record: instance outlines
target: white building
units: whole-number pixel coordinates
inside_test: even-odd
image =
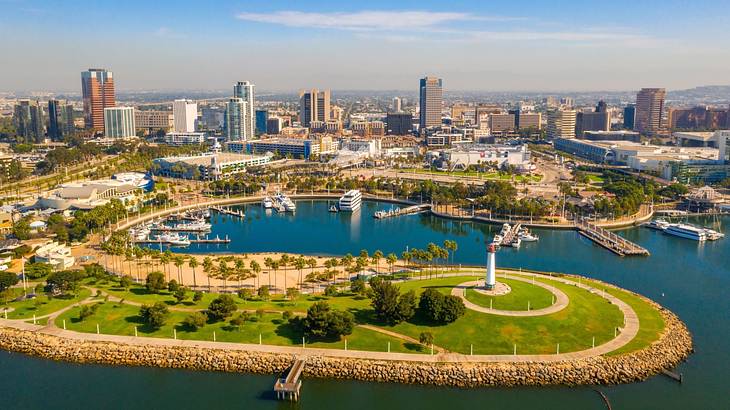
[[[186,133],[194,132],[196,130],[197,114],[197,104],[191,100],[183,99],[178,99],[173,101],[173,132]]]
[[[254,111],[255,105],[255,86],[248,81],[242,81],[234,85],[234,98],[240,98],[246,103],[243,115],[245,118],[245,125],[243,129],[243,133],[242,140],[249,140],[255,138],[255,115]]]
[[[80,182],[72,182],[64,184],[52,191],[45,193],[39,197],[35,205],[36,208],[47,209],[65,210],[70,208],[77,209],[90,209],[107,203],[112,199],[117,199],[128,205],[135,203],[138,197],[151,182],[147,180],[143,181],[139,180],[135,181],[111,179]]]
[[[75,259],[71,253],[71,249],[65,245],[56,242],[52,242],[38,248],[35,253],[34,262],[50,264],[53,268],[58,270],[67,269],[74,265]]]
[[[249,107],[246,101],[241,98],[230,98],[226,106],[225,124],[227,141],[247,141],[247,130],[252,127],[247,114]]]
[[[467,144],[454,148],[441,150],[429,153],[439,167],[451,170],[464,170],[473,165],[494,165],[501,168],[511,165],[522,171],[530,171],[533,167],[530,160],[531,157],[530,152],[526,145],[513,146],[509,145],[477,144]]]
[[[166,144],[171,145],[201,145],[206,142],[206,138],[205,133],[201,132],[173,132],[165,135],[165,140]]]
[[[547,118],[547,137],[552,139],[559,138],[575,138],[575,132],[577,112],[574,110],[552,109],[548,111]]]
[[[104,135],[108,138],[127,138],[135,136],[135,116],[133,107],[112,107],[108,108],[104,108]]]

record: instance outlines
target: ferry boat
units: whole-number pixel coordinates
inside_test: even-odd
[[[264,198],[262,202],[262,206],[266,209],[269,209],[273,207],[273,202],[271,198],[271,197],[268,196]]]
[[[355,211],[359,209],[361,205],[362,195],[359,190],[350,190],[344,195],[339,199],[339,209],[342,211]]]
[[[663,219],[658,219],[650,221],[642,225],[650,229],[661,230],[659,231],[664,231],[672,224]]]
[[[678,223],[680,224],[671,224],[663,231],[667,234],[698,241],[703,241],[707,240],[707,233],[705,229],[696,227],[691,225]]]

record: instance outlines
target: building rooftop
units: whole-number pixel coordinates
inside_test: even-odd
[[[221,152],[217,153],[208,153],[196,156],[191,156],[169,157],[159,159],[170,163],[181,162],[189,165],[198,166],[210,166],[214,159],[216,164],[222,164],[242,162],[259,158],[262,156],[255,155],[225,152]]]

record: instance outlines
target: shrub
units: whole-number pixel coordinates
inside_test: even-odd
[[[343,335],[347,335],[351,334],[354,327],[354,318],[352,314],[347,312],[332,310],[327,302],[321,301],[313,304],[307,311],[307,316],[301,322],[305,335],[316,338],[338,339]]]
[[[140,316],[145,323],[156,329],[158,329],[164,325],[169,313],[167,306],[162,302],[157,302],[153,305],[143,305],[140,309]]]
[[[173,296],[178,304],[188,298],[187,289],[184,287],[179,287],[174,291]]]
[[[203,327],[207,321],[207,316],[202,312],[194,312],[186,317],[183,321],[182,324],[189,329],[196,330]]]
[[[336,296],[337,296],[338,292],[338,290],[336,286],[332,285],[328,285],[325,289],[324,292],[325,296],[331,297]]]
[[[433,334],[430,332],[421,332],[419,336],[419,341],[422,345],[427,346],[432,345],[434,340]]]
[[[180,287],[180,286],[176,280],[175,279],[171,279],[168,283],[167,285],[168,291],[173,293],[177,291]]]
[[[195,302],[199,302],[203,297],[203,292],[200,291],[196,291],[193,296],[193,301]]]
[[[265,285],[260,287],[259,288],[257,292],[258,297],[263,300],[268,300],[270,296],[270,292],[269,287]]]
[[[433,289],[428,289],[421,294],[419,305],[419,309],[425,318],[433,322],[448,323],[454,322],[465,313],[465,307],[461,298],[451,295],[445,296],[439,292]]]
[[[358,295],[362,295],[365,294],[367,289],[366,284],[364,280],[360,278],[357,278],[351,282],[350,288],[351,292]]]
[[[253,293],[251,289],[247,288],[239,288],[237,292],[238,295],[241,299],[246,300],[250,299],[253,295]]]
[[[237,306],[233,298],[229,295],[221,295],[210,303],[208,310],[208,316],[211,320],[216,321],[222,320],[228,317],[237,310]]]
[[[146,287],[149,292],[154,293],[158,293],[163,289],[167,288],[167,284],[165,280],[165,277],[163,273],[158,271],[148,273],[146,280]]]

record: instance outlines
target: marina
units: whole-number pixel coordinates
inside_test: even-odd
[[[210,209],[220,214],[225,215],[236,216],[242,218],[246,216],[242,210],[234,210],[230,208],[226,207],[213,206]]]
[[[576,222],[576,226],[580,234],[597,244],[611,251],[620,256],[649,256],[650,254],[648,250],[608,230],[592,224],[584,220],[580,220]]]

